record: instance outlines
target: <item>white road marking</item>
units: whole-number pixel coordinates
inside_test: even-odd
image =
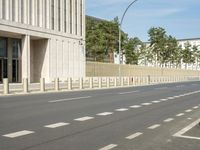
[[[192,112],[192,110],[190,109],[186,110],[184,111],[186,112]]]
[[[33,131],[24,130],[22,131],[11,133],[10,133],[2,136],[10,138],[14,138],[27,135],[29,134],[36,133]]]
[[[76,121],[85,121],[90,120],[95,118],[93,117],[85,116],[87,117],[85,117],[74,119]]]
[[[155,129],[161,126],[160,124],[157,124],[153,125],[147,128],[150,129]]]
[[[44,126],[44,127],[49,128],[56,128],[69,125],[69,123],[59,122],[61,123],[57,123],[49,125]]]
[[[174,120],[173,118],[169,118],[165,120],[163,121],[165,122],[170,122]]]
[[[184,114],[184,113],[180,113],[180,114],[175,115],[178,117],[185,115]]]
[[[181,96],[174,96],[174,98],[179,98]]]
[[[193,109],[198,109],[199,107],[200,106],[197,106],[193,107]]]
[[[169,100],[176,99],[173,97],[168,97]]]
[[[105,112],[97,114],[99,116],[103,116],[112,115],[114,113],[112,112]]]
[[[151,103],[142,103],[141,105],[147,106],[153,104]]]
[[[118,146],[119,145],[114,144],[110,144],[110,145],[104,147],[98,150],[109,150],[114,148]]]
[[[127,92],[117,93],[121,95],[127,94],[136,93],[141,91],[128,91],[130,92]]]
[[[134,106],[130,106],[130,108],[139,108],[143,106],[138,105],[132,105]]]
[[[143,134],[144,133],[138,132],[136,133],[135,133],[125,138],[128,139],[130,140],[135,138]]]
[[[78,97],[74,98],[64,99],[55,100],[47,101],[50,103],[54,103],[68,101],[77,100],[84,99],[91,98],[91,96],[86,96],[88,97]]]
[[[119,108],[121,109],[116,109],[116,111],[123,112],[124,111],[128,111],[130,109],[124,108]]]
[[[152,101],[152,103],[160,103],[162,101]]]
[[[160,101],[168,101],[168,99],[160,99]]]
[[[185,136],[182,135],[184,134],[195,126],[200,122],[200,119],[197,120],[186,127],[179,131],[172,136],[177,137],[190,139],[193,139],[200,140],[200,137]]]

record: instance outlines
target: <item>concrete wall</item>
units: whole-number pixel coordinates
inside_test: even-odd
[[[154,67],[147,67],[131,65],[121,65],[121,76],[149,76],[147,75],[154,76],[200,76],[200,71],[187,70],[177,69],[162,68]],[[119,74],[119,65],[115,64],[102,63],[94,62],[87,62],[86,65],[86,76],[90,77],[97,76],[118,76]]]

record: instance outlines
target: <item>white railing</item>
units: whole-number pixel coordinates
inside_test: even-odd
[[[18,94],[22,93],[23,94],[41,92],[39,93],[48,92],[69,91],[75,90],[94,89],[111,88],[122,87],[151,85],[156,84],[173,83],[177,82],[194,81],[200,81],[200,77],[192,76],[173,76],[175,77],[169,76],[171,77],[145,76],[141,77],[137,76],[138,77],[120,77],[122,78],[116,77],[98,77],[76,78],[69,78],[64,81],[60,81],[59,78],[55,78],[55,80],[50,83],[45,83],[45,79],[43,78],[40,79],[40,83],[28,83],[28,79],[27,78],[23,79],[23,82],[19,84],[13,84],[8,82],[8,79],[3,79],[3,84],[0,85],[0,95]]]

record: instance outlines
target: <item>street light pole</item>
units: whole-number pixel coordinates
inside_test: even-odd
[[[122,62],[121,57],[123,57],[122,51],[122,47],[121,34],[121,30],[123,21],[126,14],[128,10],[134,3],[138,1],[139,0],[133,0],[135,1],[131,2],[124,12],[120,22],[119,25],[118,29],[119,27],[119,76],[121,81],[121,66]]]

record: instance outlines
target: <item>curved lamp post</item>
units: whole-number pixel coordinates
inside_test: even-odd
[[[134,3],[138,1],[139,0],[133,0],[135,1],[131,2],[124,12],[120,22],[119,25],[119,76],[121,79],[121,63],[122,65],[121,54],[122,56],[123,57],[122,51],[121,47],[122,49],[121,40],[121,30],[123,21],[126,14],[128,10]]]

